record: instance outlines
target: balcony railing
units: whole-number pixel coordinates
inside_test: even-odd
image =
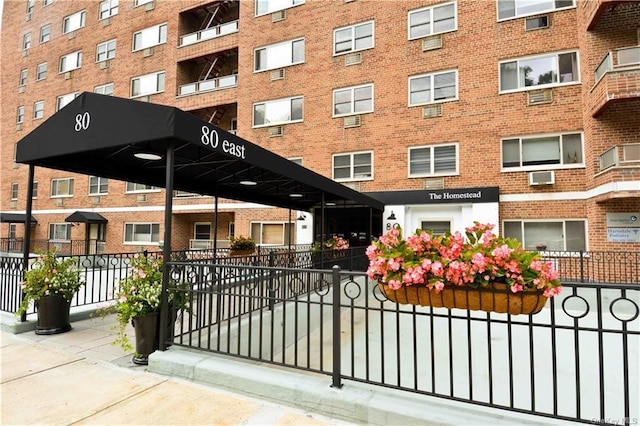
[[[180,86],[178,94],[179,96],[190,95],[210,91],[223,89],[237,86],[238,79],[237,74],[233,74],[208,80],[195,82]]]
[[[238,32],[238,21],[236,20],[203,30],[185,35],[180,38],[180,43],[179,47],[181,47],[197,43],[203,41],[219,37]]]
[[[608,52],[595,70],[595,81],[596,83],[604,76],[606,72],[619,68],[636,65],[640,67],[640,46],[632,46],[630,47],[620,48]]]

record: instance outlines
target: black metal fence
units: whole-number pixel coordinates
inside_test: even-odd
[[[632,424],[640,418],[640,321],[639,316],[640,286],[625,284],[566,284],[562,295],[550,300],[542,312],[535,315],[511,315],[462,310],[401,305],[388,301],[364,273],[351,271],[264,267],[170,262],[173,283],[188,280],[193,284],[186,292],[190,309],[177,324],[172,344],[310,371],[331,376],[333,386],[340,387],[345,379],[458,401],[559,419],[589,423]],[[168,291],[178,291],[175,285]]]

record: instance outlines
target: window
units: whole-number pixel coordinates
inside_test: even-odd
[[[253,109],[253,127],[269,126],[288,123],[301,122],[303,119],[303,97],[290,98],[268,101],[254,104]]]
[[[281,10],[287,9],[305,3],[305,0],[256,0],[255,5],[255,15],[258,16],[270,13]]]
[[[46,25],[40,28],[40,44],[50,41],[51,33],[51,25]]]
[[[136,7],[149,3],[153,2],[155,0],[135,0],[134,3],[134,7]]]
[[[599,171],[605,170],[618,164],[618,151],[616,145],[603,153],[599,157]]]
[[[156,192],[160,189],[156,187],[151,185],[142,184],[130,182],[127,182],[126,185],[125,192],[127,193],[142,192]]]
[[[28,50],[31,46],[31,33],[28,33],[23,36],[23,50]]]
[[[66,34],[81,28],[85,26],[86,12],[83,10],[72,15],[68,16],[63,19],[63,34]]]
[[[457,29],[457,21],[456,2],[437,5],[432,7],[415,10],[408,13],[408,24],[409,32],[408,37],[410,40],[424,37],[436,34],[454,31]]]
[[[409,106],[414,106],[456,100],[458,99],[458,70],[454,70],[414,76],[409,78]]]
[[[256,244],[263,245],[282,245],[289,244],[289,223],[255,223],[251,223],[251,230],[250,235],[256,242]],[[294,239],[293,234],[291,239]]]
[[[99,8],[99,20],[105,19],[118,14],[119,0],[106,0],[101,2]]]
[[[11,184],[11,200],[17,200],[18,198],[18,196],[19,184],[14,182],[14,183]]]
[[[578,165],[583,166],[582,134],[578,133],[565,134],[547,135],[532,137],[510,138],[502,140],[502,165],[503,169],[515,168],[521,169],[539,169],[560,168],[564,166]]]
[[[409,148],[409,152],[408,159],[409,177],[420,177],[436,175],[449,175],[458,173],[457,150],[459,149],[457,144],[443,145],[425,146]]]
[[[53,3],[54,0],[43,0],[43,6],[47,6]]]
[[[289,158],[289,160],[301,166],[303,165],[303,158],[301,157],[297,157],[295,158]]]
[[[500,20],[529,15],[545,12],[574,7],[574,0],[498,0],[498,20]]]
[[[111,83],[107,84],[95,87],[94,92],[100,94],[113,96],[114,90],[114,83]]]
[[[36,74],[36,81],[38,81],[46,79],[47,73],[47,69],[48,67],[46,62],[37,65]]]
[[[425,230],[431,231],[435,235],[443,235],[447,232],[451,232],[451,221],[421,221],[420,229]]]
[[[524,58],[508,61],[500,62],[500,91],[525,90],[531,88],[549,87],[579,82],[579,76],[577,52],[567,52],[569,53],[553,54]]]
[[[96,62],[99,62],[115,58],[116,50],[116,39],[101,43],[97,45]]]
[[[106,178],[94,176],[89,176],[89,195],[104,195],[108,193],[108,179]]]
[[[19,106],[17,109],[17,116],[16,123],[19,124],[24,122],[25,109],[24,106]]]
[[[26,12],[27,14],[31,14],[33,12],[35,4],[35,0],[27,0],[27,5]]]
[[[63,179],[53,179],[51,186],[51,198],[60,197],[68,197],[73,195],[74,178],[65,178]]]
[[[255,71],[261,71],[288,66],[304,62],[304,48],[305,44],[304,39],[283,42],[259,48],[255,50]]]
[[[133,52],[161,44],[166,43],[167,39],[167,24],[163,24],[150,27],[134,33],[133,38]]]
[[[165,89],[165,71],[145,75],[134,78],[131,81],[131,97],[143,96],[163,92]]]
[[[333,179],[337,181],[369,180],[373,179],[373,151],[361,152],[333,155]]]
[[[73,92],[75,93],[70,93],[65,95],[59,96],[57,99],[56,111],[58,111],[75,99],[81,93],[77,92]]]
[[[352,52],[373,48],[374,44],[374,25],[373,21],[368,22],[348,27],[346,27],[334,30],[334,55],[342,54]]]
[[[210,240],[211,238],[211,223],[195,223],[194,226],[194,239],[199,240]]]
[[[27,83],[28,70],[27,69],[23,69],[22,71],[21,69],[20,75],[19,86],[25,86]]]
[[[547,246],[545,250],[556,251],[575,251],[586,250],[586,221],[582,220],[542,220],[538,221],[504,221],[504,237],[515,238],[521,242],[525,250],[536,250],[536,246],[541,245]]]
[[[57,241],[66,242],[71,240],[71,223],[50,223],[49,226],[49,239],[52,241]]]
[[[160,227],[158,223],[125,223],[125,236],[124,243],[155,243],[159,242]]]
[[[33,114],[33,119],[40,119],[44,117],[44,101],[39,101],[34,103]]]
[[[38,190],[38,182],[36,181],[33,182],[32,191],[32,197],[33,199],[37,198]]]
[[[372,83],[367,85],[350,87],[349,88],[337,89],[333,91],[333,115],[334,117],[364,113],[373,112],[373,87]]]
[[[82,64],[82,51],[78,51],[62,56],[60,59],[60,65],[59,72],[62,73],[70,71],[75,69],[79,69]]]

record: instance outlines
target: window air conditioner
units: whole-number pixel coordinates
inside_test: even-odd
[[[101,203],[101,197],[99,196],[95,196],[93,197],[92,198],[92,204],[97,205]]]
[[[110,60],[104,60],[106,61],[101,61],[99,64],[100,69],[105,69],[109,68],[110,62]]]
[[[553,94],[551,89],[545,89],[541,90],[536,90],[527,92],[528,98],[528,105],[530,106],[534,105],[547,104],[552,103],[553,99]]]
[[[530,17],[525,20],[525,30],[527,31],[531,30],[549,28],[549,19],[547,15],[542,16],[534,17]]]
[[[351,128],[360,127],[361,125],[361,119],[360,115],[354,115],[356,116],[352,116],[346,117],[344,118],[343,127],[346,128]]]
[[[286,10],[282,10],[280,11],[279,11],[272,13],[271,18],[272,16],[272,22],[278,22],[286,19]]]
[[[554,171],[542,171],[538,172],[529,172],[529,186],[547,185],[551,185],[555,183]]]
[[[272,81],[284,79],[285,75],[285,71],[282,67],[282,69],[272,70],[270,73],[270,80]]]
[[[348,66],[362,63],[362,55],[361,51],[356,53],[350,54],[345,56],[344,62],[345,66]]]
[[[64,206],[65,203],[64,198],[57,198],[56,201],[56,206]]]
[[[73,75],[73,72],[72,71],[68,71],[66,72],[65,72],[64,76],[65,80],[67,80],[72,79]]]
[[[138,195],[137,196],[137,201],[140,202],[146,202],[147,200],[147,194],[140,194]]]
[[[423,108],[423,118],[428,118],[441,117],[443,114],[443,109],[442,104],[437,104],[433,105],[427,106]]]
[[[422,42],[422,52],[426,51],[438,49],[442,48],[443,44],[442,37],[442,35],[436,35],[434,36],[428,37],[423,39]]]
[[[279,137],[283,136],[283,126],[272,126],[274,127],[269,127],[268,132],[269,137]]]
[[[148,57],[153,55],[153,47],[148,47],[150,48],[145,48],[143,51],[143,57]]]
[[[146,3],[145,7],[145,11],[151,11],[155,9],[155,1],[150,1],[152,2]]]

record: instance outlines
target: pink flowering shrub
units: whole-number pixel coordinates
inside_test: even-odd
[[[328,240],[324,243],[326,248],[336,250],[345,250],[349,248],[349,242],[345,239],[336,235]]]
[[[430,232],[419,229],[413,234],[403,240],[400,228],[393,228],[368,247],[366,252],[369,260],[368,274],[369,278],[383,282],[393,289],[398,289],[403,286],[423,285],[438,293],[446,286],[468,286],[474,288],[485,287],[494,282],[506,283],[514,294],[529,289],[541,290],[546,297],[552,297],[561,292],[561,284],[558,279],[559,275],[550,262],[544,262],[538,252],[525,251],[518,240],[499,237],[492,233],[493,225],[474,222],[474,226],[466,229],[466,238],[459,232],[434,235]]]

